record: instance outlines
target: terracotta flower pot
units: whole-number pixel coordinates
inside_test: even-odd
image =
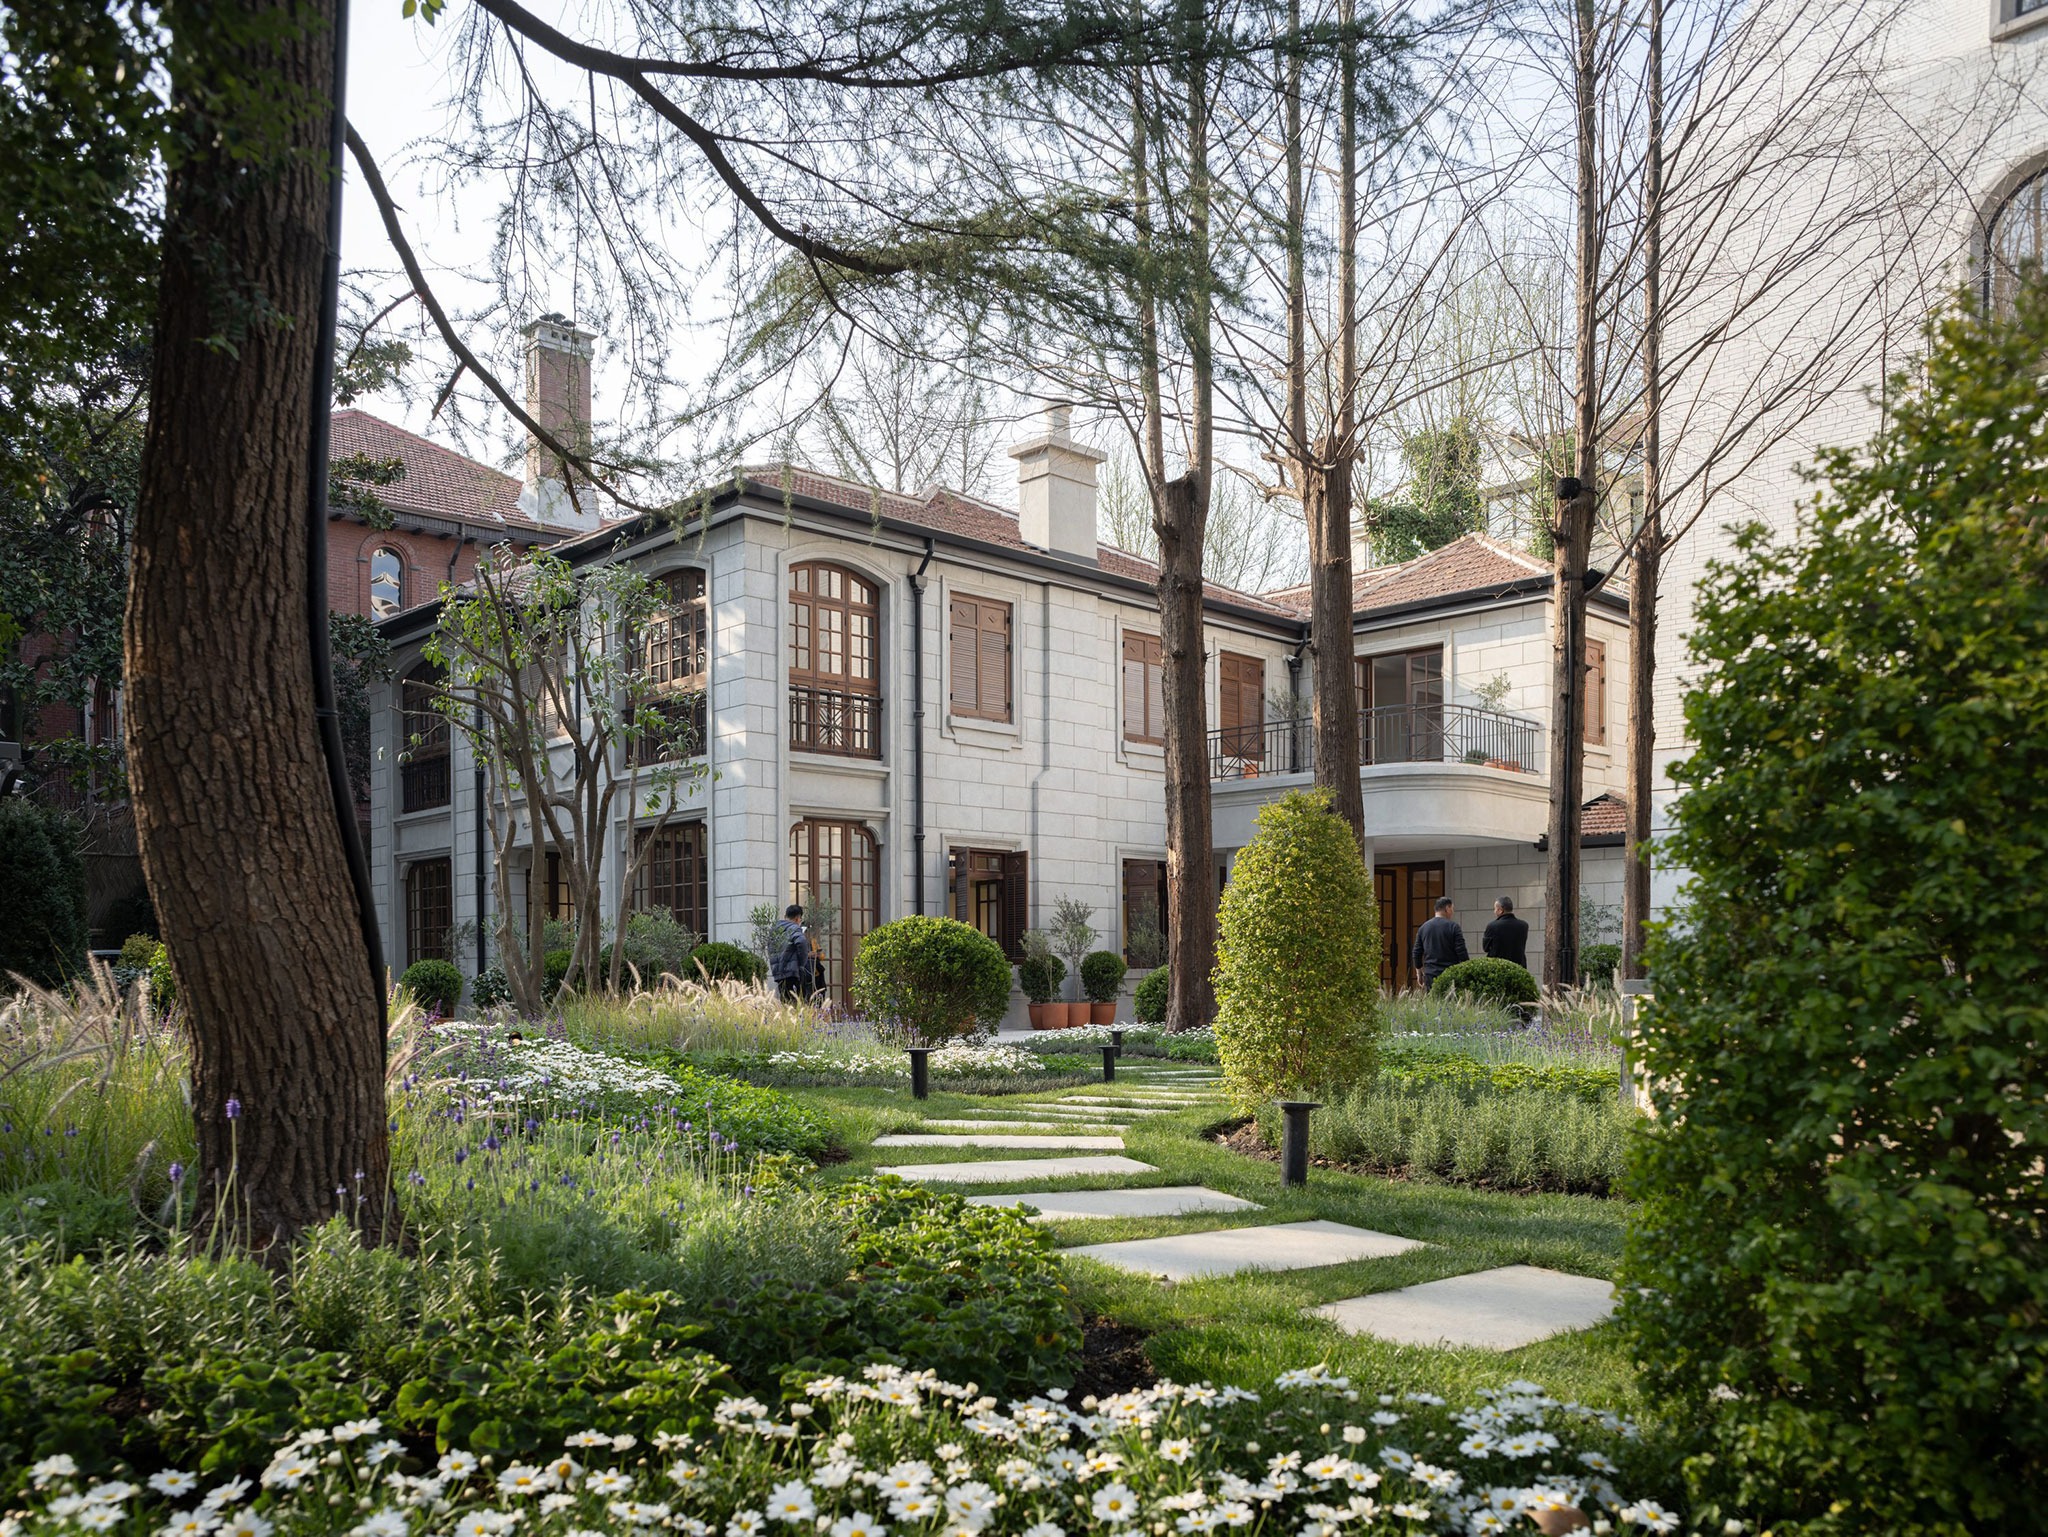
[[[1027,1010],[1030,1027],[1035,1030],[1054,1028],[1049,1014],[1054,1005],[1036,1003],[1027,1003]]]
[[[1590,1524],[1583,1512],[1575,1508],[1533,1511],[1530,1516],[1538,1530],[1550,1537],[1561,1537],[1565,1534],[1587,1528]]]
[[[1117,1003],[1113,1000],[1108,1002],[1091,1002],[1088,1023],[1099,1026],[1113,1025],[1115,1019]]]
[[[1087,1023],[1089,1005],[1085,1002],[1077,1004],[1069,1002],[1064,1004],[1055,1004],[1051,1006],[1055,1012],[1055,1023],[1064,1029]]]

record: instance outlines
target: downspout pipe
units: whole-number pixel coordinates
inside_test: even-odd
[[[327,590],[327,541],[330,429],[338,313],[344,179],[346,58],[348,31],[348,0],[339,0],[333,30],[333,99],[328,167],[330,181],[322,296],[312,390],[305,539],[305,598],[315,720],[341,846],[358,907],[360,929],[374,993],[382,1009],[386,986],[385,965],[368,863],[357,823],[333,681]]]
[[[908,579],[912,595],[911,622],[913,664],[912,755],[912,803],[914,875],[914,911],[921,916],[927,913],[925,844],[926,840],[924,770],[924,681],[923,614],[926,573],[934,557],[935,541],[930,535],[924,538],[924,559]]]
[[[1302,700],[1300,678],[1304,651],[1310,641],[1309,627],[1305,626],[1293,650],[1285,659],[1289,677],[1289,692],[1291,707],[1296,713],[1289,729],[1289,772],[1300,772],[1300,754],[1299,707]]]

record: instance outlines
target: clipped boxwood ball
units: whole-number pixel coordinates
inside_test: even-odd
[[[759,957],[749,951],[729,942],[715,941],[698,945],[690,954],[691,967],[707,981],[733,980],[748,983],[760,981],[766,976],[766,966]]]
[[[1163,965],[1150,972],[1139,982],[1134,991],[1133,1013],[1137,1022],[1147,1024],[1162,1024],[1165,1020],[1168,1006],[1170,985],[1169,966]]]
[[[1503,1006],[1531,1003],[1538,1001],[1540,992],[1536,979],[1527,969],[1513,962],[1496,958],[1475,958],[1452,966],[1437,976],[1430,989],[1432,994],[1446,994],[1455,991],[1464,996]]]
[[[400,977],[399,985],[408,991],[420,1008],[443,1018],[451,1017],[461,998],[465,981],[460,971],[449,962],[436,959],[424,959],[411,964]]]
[[[915,915],[878,926],[863,939],[855,959],[851,990],[853,1004],[872,1022],[894,1024],[919,1041],[941,1040],[970,1032],[977,1027],[996,1028],[1007,1009],[1011,990],[1011,971],[1001,949],[983,933],[957,920]]]
[[[1621,946],[1611,943],[1600,943],[1585,946],[1580,953],[1579,966],[1582,982],[1599,986],[1612,986],[1615,973],[1621,963]]]
[[[1081,979],[1084,992],[1090,1001],[1096,1003],[1110,1003],[1116,1000],[1127,971],[1126,962],[1115,952],[1101,950],[1086,954],[1081,964]]]

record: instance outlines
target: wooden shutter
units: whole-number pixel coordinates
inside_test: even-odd
[[[983,601],[979,605],[978,645],[976,655],[979,713],[985,718],[1007,722],[1011,719],[1011,670],[1010,666],[1011,612],[1009,605]]]
[[[1022,937],[1029,924],[1029,857],[1027,851],[1009,851],[1002,855],[1003,897],[1001,911],[1001,933],[999,942],[1007,957],[1016,963],[1024,958]]]
[[[1584,742],[1603,746],[1607,740],[1607,704],[1606,647],[1605,642],[1589,639],[1585,643],[1586,650],[1585,693],[1585,725]]]
[[[1262,758],[1264,715],[1264,664],[1262,659],[1223,652],[1219,658],[1219,712],[1225,751],[1234,757],[1255,759]]]
[[[1165,726],[1161,667],[1163,652],[1158,637],[1126,631],[1123,640],[1124,715],[1124,735],[1127,740],[1163,743]]]
[[[957,598],[951,599],[949,625],[950,674],[950,707],[953,714],[977,714],[980,706],[978,656],[978,606],[973,600]]]
[[[951,916],[959,922],[971,922],[969,905],[970,871],[971,861],[969,851],[956,848],[948,851],[948,873],[950,889]]]

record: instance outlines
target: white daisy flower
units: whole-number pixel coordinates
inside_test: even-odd
[[[552,1459],[545,1467],[544,1471],[557,1481],[558,1485],[568,1487],[583,1471],[582,1465],[565,1454]]]
[[[816,1513],[815,1500],[808,1486],[802,1480],[791,1480],[776,1486],[770,1494],[766,1511],[770,1518],[792,1524],[810,1520]]]
[[[894,1496],[890,1502],[890,1512],[899,1521],[927,1522],[938,1514],[941,1508],[938,1501],[922,1490],[913,1490]]]
[[[863,1512],[856,1512],[835,1520],[828,1530],[828,1537],[882,1537],[886,1530],[885,1524]]]
[[[1048,1521],[1040,1521],[1026,1528],[1021,1537],[1067,1537],[1064,1529],[1055,1523]]]
[[[1675,1513],[1665,1510],[1653,1500],[1642,1500],[1625,1508],[1620,1512],[1621,1520],[1642,1525],[1650,1531],[1659,1534],[1673,1531],[1679,1525],[1679,1518]]]
[[[238,1501],[249,1491],[250,1485],[248,1479],[235,1479],[217,1487],[206,1495],[202,1503],[208,1507],[217,1509],[222,1506]]]
[[[765,1517],[757,1510],[740,1510],[729,1519],[725,1528],[726,1537],[758,1537],[765,1527]]]
[[[66,1454],[57,1454],[38,1461],[30,1466],[30,1476],[39,1487],[55,1479],[76,1476],[78,1470],[74,1459]]]
[[[333,1441],[344,1444],[367,1437],[377,1435],[382,1429],[381,1422],[375,1418],[347,1421],[333,1428],[330,1434]]]
[[[465,1450],[455,1449],[442,1455],[437,1464],[437,1471],[444,1479],[465,1480],[479,1466],[475,1455]]]
[[[275,1527],[270,1520],[252,1511],[238,1511],[226,1518],[216,1530],[220,1537],[270,1537]]]
[[[610,1437],[594,1430],[584,1430],[570,1435],[565,1440],[565,1445],[572,1448],[609,1447],[611,1443]],[[721,1405],[721,1411],[726,1407]]]
[[[86,1490],[83,1496],[88,1503],[98,1505],[114,1505],[123,1503],[139,1491],[136,1485],[125,1481],[115,1480],[96,1485]]]
[[[502,1470],[496,1480],[496,1488],[503,1493],[519,1496],[537,1495],[555,1486],[556,1480],[543,1469],[530,1465],[514,1463]]]
[[[621,1496],[630,1491],[634,1483],[632,1476],[614,1469],[592,1471],[584,1480],[583,1486],[587,1491],[603,1496]]]
[[[158,1531],[157,1537],[205,1537],[219,1525],[220,1519],[216,1513],[203,1507],[189,1511],[173,1513],[171,1517]]]
[[[174,1498],[197,1488],[199,1481],[196,1475],[181,1470],[167,1469],[152,1475],[148,1482],[149,1488],[160,1494]]]
[[[1463,1455],[1477,1459],[1484,1459],[1495,1449],[1496,1445],[1492,1438],[1483,1432],[1475,1431],[1459,1444],[1459,1451]]]
[[[89,1505],[73,1518],[74,1525],[88,1531],[105,1531],[123,1521],[124,1514],[118,1507],[102,1504]]]
[[[668,1520],[671,1508],[666,1504],[629,1501],[613,1501],[606,1506],[610,1514],[632,1526],[648,1526]]]
[[[1121,1481],[1114,1481],[1095,1492],[1091,1507],[1096,1518],[1114,1524],[1120,1524],[1135,1517],[1138,1511],[1137,1502],[1130,1489]]]
[[[391,1459],[403,1455],[404,1449],[401,1443],[393,1439],[385,1439],[374,1443],[363,1453],[366,1464],[373,1467],[378,1466]]]
[[[351,1529],[350,1537],[408,1537],[410,1523],[404,1513],[396,1509],[388,1507],[376,1512]]]
[[[1241,1501],[1228,1501],[1217,1507],[1216,1514],[1225,1525],[1235,1528],[1248,1525],[1254,1520],[1254,1512],[1249,1505]]]

